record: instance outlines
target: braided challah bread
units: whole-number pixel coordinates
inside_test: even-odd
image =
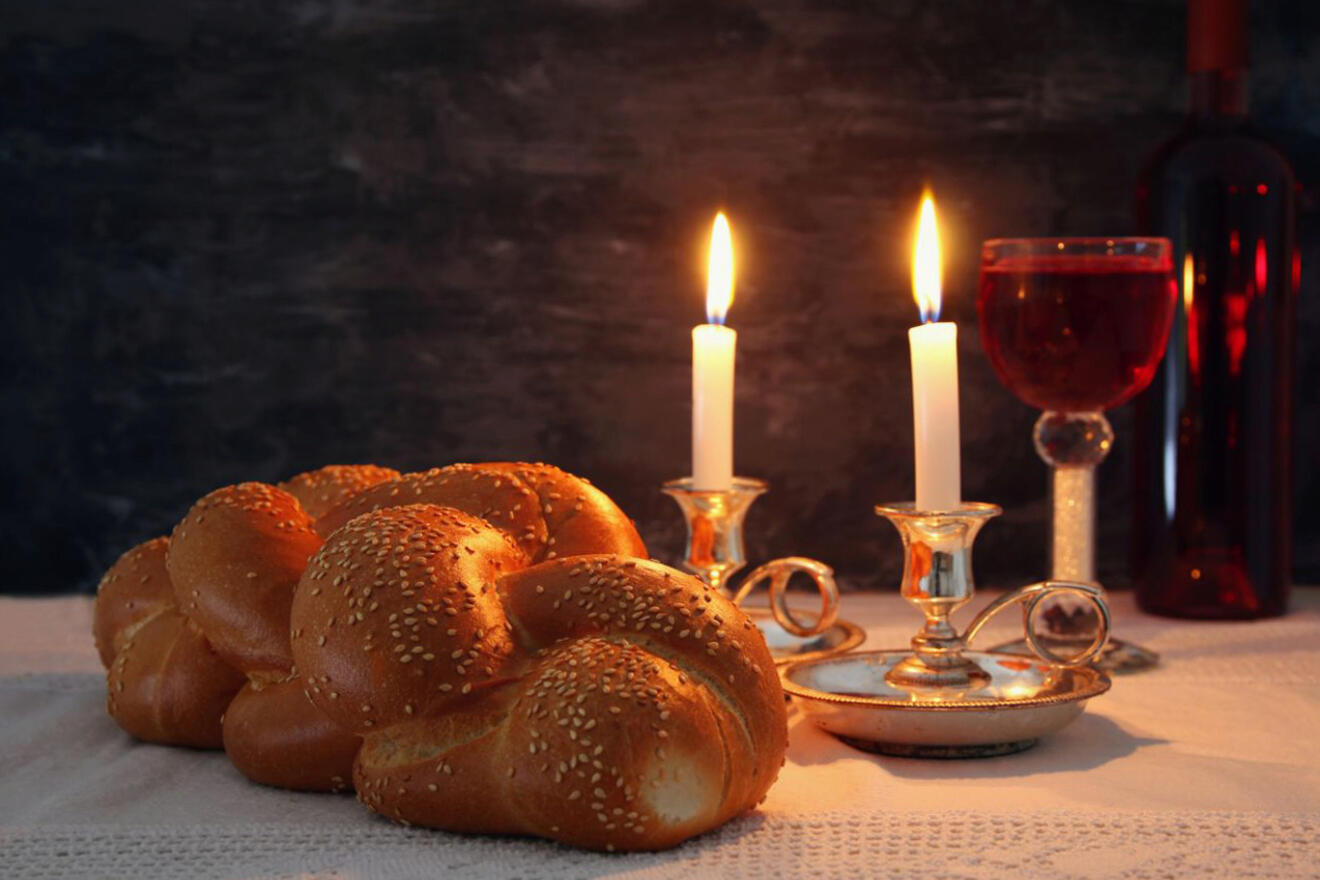
[[[223,748],[237,768],[254,781],[293,789],[332,790],[354,785],[369,808],[400,821],[460,831],[527,833],[603,850],[659,849],[716,826],[761,800],[774,779],[787,746],[784,706],[773,663],[756,628],[727,600],[695,579],[649,561],[633,525],[608,497],[580,479],[550,466],[503,462],[449,467],[405,475],[372,466],[323,468],[273,486],[250,482],[212,492],[196,503],[172,533],[127,552],[102,581],[93,628],[108,670],[110,714],[130,733],[153,742]]]

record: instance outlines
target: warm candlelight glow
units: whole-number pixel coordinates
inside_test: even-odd
[[[935,208],[933,198],[927,190],[923,195],[919,213],[912,268],[913,296],[920,310],[922,323],[938,321],[941,309],[942,266]]]
[[[733,298],[734,282],[734,265],[730,226],[725,215],[720,211],[715,219],[711,237],[707,280],[706,309],[709,323],[723,324]]]
[[[1195,271],[1193,254],[1189,252],[1185,255],[1183,267],[1183,298],[1184,308],[1187,313],[1191,312],[1194,300]]]

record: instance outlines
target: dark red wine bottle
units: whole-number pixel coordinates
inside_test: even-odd
[[[1285,156],[1252,130],[1246,108],[1247,24],[1244,0],[1190,0],[1188,10],[1188,62],[1192,109],[1181,131],[1156,151],[1143,172],[1137,190],[1137,220],[1142,233],[1164,235],[1173,241],[1180,298],[1166,355],[1149,388],[1136,399],[1131,574],[1140,607],[1157,614],[1202,618],[1258,618],[1284,613],[1291,584],[1292,395],[1295,297],[1300,269],[1295,242],[1296,183]]]

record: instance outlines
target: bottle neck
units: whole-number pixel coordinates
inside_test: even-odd
[[[1199,71],[1190,74],[1190,112],[1195,119],[1203,120],[1242,121],[1247,113],[1247,70],[1243,67]]]

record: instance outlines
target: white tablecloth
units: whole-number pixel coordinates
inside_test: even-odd
[[[1164,664],[1155,671],[1117,679],[1111,693],[1093,701],[1078,722],[1028,752],[993,759],[952,761],[881,758],[846,748],[791,711],[791,747],[780,779],[759,811],[668,853],[614,856],[585,853],[537,840],[469,837],[399,828],[371,816],[349,796],[295,794],[249,784],[219,754],[141,745],[120,732],[105,714],[103,680],[89,634],[88,599],[0,600],[0,877],[437,877],[471,875],[507,877],[720,877],[734,875],[840,877],[1320,877],[1320,590],[1299,590],[1293,613],[1283,619],[1243,624],[1188,623],[1144,617],[1123,594],[1113,597],[1118,633],[1163,652]],[[918,618],[893,595],[848,595],[843,613],[867,627],[869,648],[905,645]]]

